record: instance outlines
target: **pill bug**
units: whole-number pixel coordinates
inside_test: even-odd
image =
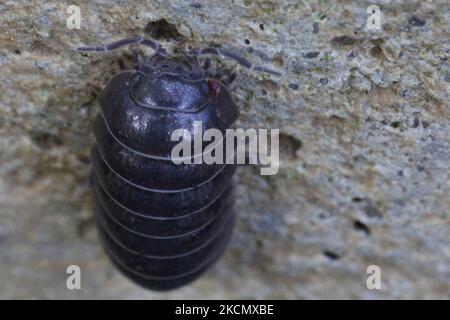
[[[101,109],[94,121],[93,129],[95,143],[91,150],[92,173],[91,178],[94,192],[94,205],[99,236],[107,253],[112,261],[122,273],[141,286],[154,290],[168,290],[182,286],[196,279],[222,255],[231,236],[235,219],[232,177],[236,169],[235,164],[175,164],[170,154],[177,141],[171,141],[171,133],[176,129],[183,128],[188,130],[193,140],[193,121],[201,121],[203,132],[210,128],[219,129],[223,134],[238,119],[238,109],[228,89],[236,74],[216,79],[209,73],[210,57],[200,64],[198,56],[212,54],[231,58],[248,69],[275,74],[272,70],[257,66],[225,49],[211,48],[194,49],[181,56],[170,55],[155,41],[135,35],[106,45],[79,47],[77,51],[110,51],[129,44],[137,44],[151,47],[156,53],[149,57],[137,57],[136,66],[130,70],[124,70],[114,76],[100,94],[98,100]],[[200,155],[193,153],[191,159]]]

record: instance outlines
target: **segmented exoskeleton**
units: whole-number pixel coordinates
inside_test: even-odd
[[[230,238],[234,224],[233,201],[231,179],[236,169],[235,164],[188,164],[175,164],[170,154],[178,142],[170,140],[173,130],[184,128],[193,136],[194,121],[201,121],[203,131],[214,128],[225,134],[226,129],[231,127],[238,117],[238,110],[227,87],[235,77],[234,73],[219,80],[212,77],[207,70],[211,62],[209,58],[200,66],[198,55],[218,54],[235,60],[246,68],[265,72],[276,73],[263,67],[254,66],[248,61],[224,49],[211,48],[193,49],[181,60],[171,55],[155,41],[135,36],[106,45],[77,48],[81,51],[109,51],[131,43],[149,46],[155,50],[155,55],[140,60],[135,69],[122,71],[113,77],[99,96],[100,112],[94,123],[95,144],[92,149],[91,156],[93,168],[92,177],[98,230],[106,251],[111,259],[124,274],[139,284],[151,289],[160,290],[173,289],[192,281],[220,257]],[[202,156],[194,153],[191,157]]]

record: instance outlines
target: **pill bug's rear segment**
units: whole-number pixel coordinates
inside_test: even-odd
[[[131,43],[135,43],[151,47],[156,51],[155,55],[137,63],[135,70],[124,71],[114,76],[99,96],[100,112],[94,122],[94,134],[96,142],[92,149],[91,158],[93,168],[92,179],[96,217],[100,237],[107,253],[113,262],[125,275],[142,286],[156,290],[169,290],[185,285],[198,277],[221,256],[231,236],[234,224],[232,177],[237,167],[232,164],[175,164],[171,156],[172,150],[180,141],[171,141],[171,136],[175,129],[186,129],[194,140],[194,121],[201,121],[203,131],[214,128],[223,133],[237,120],[238,110],[228,90],[228,85],[233,81],[235,73],[221,80],[215,80],[208,72],[210,58],[201,67],[196,56],[204,54],[220,54],[235,60],[246,68],[276,74],[268,69],[253,65],[248,61],[228,51],[214,48],[194,49],[182,61],[168,56],[166,51],[155,41],[136,36],[105,45],[79,48],[80,51],[109,51]],[[229,158],[223,145],[224,160]],[[192,159],[203,155],[192,153]]]

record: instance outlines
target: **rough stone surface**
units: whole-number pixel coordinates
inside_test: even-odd
[[[214,3],[183,1],[79,1],[82,17],[81,31],[66,29],[67,7],[71,1],[3,1],[0,5],[0,211],[0,298],[376,298],[449,298],[450,286],[450,66],[450,7],[448,1],[307,1],[218,1]],[[82,54],[70,50],[81,44],[93,44],[144,32],[157,37],[169,49],[221,44],[255,61],[283,72],[280,78],[249,73],[241,68],[233,90],[241,110],[241,127],[281,128],[282,164],[278,175],[262,178],[257,167],[247,166],[239,170],[238,226],[229,249],[220,262],[202,278],[189,286],[173,292],[156,293],[143,290],[128,281],[113,268],[100,247],[93,222],[88,185],[88,150],[92,140],[90,125],[96,110],[93,92],[102,87],[114,71],[119,58],[126,60],[126,48],[110,54]],[[82,290],[70,291],[65,288],[66,266],[77,263],[82,269]],[[382,30],[368,32],[366,7],[374,2],[382,7]],[[366,286],[366,267],[373,264],[381,266],[382,290],[368,290]],[[225,61],[225,69],[234,66]]]

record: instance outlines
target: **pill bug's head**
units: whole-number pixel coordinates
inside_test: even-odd
[[[204,69],[171,59],[151,59],[139,67],[138,71],[130,79],[130,96],[137,104],[143,107],[192,112],[199,110],[209,101],[209,88],[207,76]]]
[[[148,108],[188,112],[198,112],[209,102],[215,104],[223,98],[227,100],[231,99],[228,87],[236,77],[235,72],[217,79],[208,74],[208,69],[212,61],[208,57],[201,66],[198,58],[203,55],[218,55],[233,60],[244,67],[250,70],[276,75],[281,74],[262,66],[255,65],[246,59],[226,49],[211,47],[193,49],[183,55],[181,60],[176,56],[172,56],[156,41],[138,36],[133,36],[106,45],[88,46],[77,48],[78,51],[110,51],[131,44],[136,44],[150,47],[156,52],[153,56],[138,60],[136,67],[137,72],[130,77],[129,82],[130,96],[138,105]]]
[[[163,74],[169,74],[181,78],[192,81],[197,81],[205,79],[205,70],[201,68],[190,65],[187,61],[183,61],[179,59],[170,58],[158,59],[160,57],[154,56],[140,66],[140,70],[148,75],[152,76],[157,77]]]

